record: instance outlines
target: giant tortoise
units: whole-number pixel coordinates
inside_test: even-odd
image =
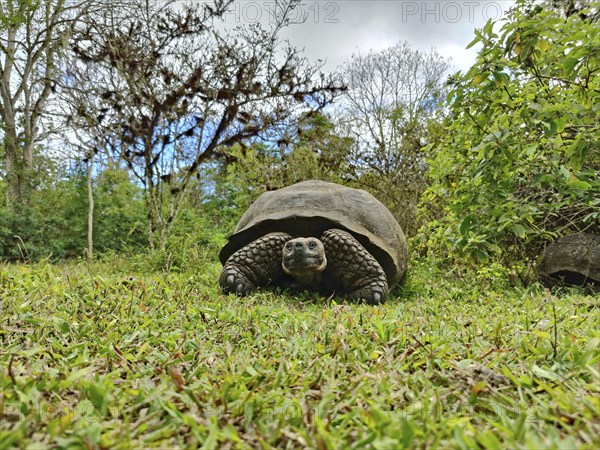
[[[218,282],[224,291],[244,295],[258,288],[269,285],[347,295],[351,299],[373,304],[383,303],[391,286],[401,279],[407,267],[407,245],[402,229],[391,213],[381,202],[365,191],[323,181],[306,181],[274,191],[266,192],[257,199],[242,216],[234,232],[220,253],[220,259],[224,266]]]
[[[583,286],[588,285],[592,290],[600,288],[600,235],[588,233],[577,233],[562,237],[547,246],[538,267],[538,273],[542,282],[550,286],[558,284],[577,285]]]

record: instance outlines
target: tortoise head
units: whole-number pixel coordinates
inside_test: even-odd
[[[303,286],[310,287],[314,287],[320,283],[322,273],[327,266],[327,262],[324,245],[319,239],[312,237],[290,239],[283,248],[282,257],[282,264],[283,270]]]

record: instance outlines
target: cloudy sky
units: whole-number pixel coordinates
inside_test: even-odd
[[[304,49],[307,56],[312,59],[327,59],[326,69],[333,69],[356,52],[367,53],[370,49],[381,50],[401,41],[407,41],[414,49],[425,50],[435,47],[443,56],[452,58],[453,70],[468,69],[475,59],[476,49],[464,50],[473,37],[473,28],[481,28],[489,18],[498,19],[512,6],[514,0],[377,0],[373,1],[363,0],[304,0],[296,15],[299,23],[304,16],[304,22],[292,26],[284,33],[296,47]],[[273,2],[268,0],[262,1],[243,0],[237,3],[226,22],[251,23],[268,18]]]

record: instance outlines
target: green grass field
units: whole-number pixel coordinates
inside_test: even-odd
[[[242,299],[220,294],[215,283],[220,267],[210,262],[193,273],[131,274],[104,263],[70,265],[0,266],[1,342],[0,364],[1,406],[0,447],[41,448],[305,448],[328,449],[351,448],[598,448],[600,444],[600,336],[599,299],[575,290],[552,293],[542,288],[513,288],[494,278],[493,269],[460,277],[415,262],[404,284],[383,307],[339,303],[313,295],[264,292]]]

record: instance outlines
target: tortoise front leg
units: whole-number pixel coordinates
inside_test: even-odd
[[[385,302],[388,290],[387,276],[379,263],[350,233],[337,229],[331,229],[324,232],[321,239],[325,247],[329,268],[334,279],[348,294],[349,298],[365,302],[369,304],[379,304]]]
[[[266,235],[250,243],[230,256],[226,262],[219,278],[219,283],[224,292],[229,292],[241,295],[246,295],[258,287],[265,286],[282,275],[282,251],[286,242],[292,238],[288,233],[275,232]]]

